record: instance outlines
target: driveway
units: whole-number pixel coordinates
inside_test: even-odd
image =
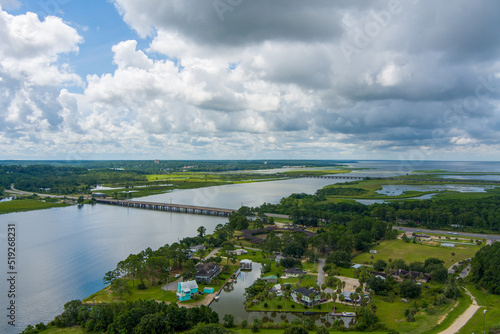
[[[321,285],[325,283],[325,273],[323,269],[326,260],[324,258],[320,258],[319,261],[318,268],[318,272],[317,283],[321,288]]]
[[[167,284],[160,288],[166,291],[176,291],[178,286],[178,283],[182,281],[182,279],[180,278],[175,281]]]

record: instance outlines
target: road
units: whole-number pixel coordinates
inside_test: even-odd
[[[46,194],[42,194],[34,192],[29,192],[16,189],[12,186],[11,185],[11,189],[6,189],[5,192],[15,196],[30,196],[34,194],[35,193],[42,197],[57,198],[67,198],[76,200],[81,196],[79,195],[75,196],[67,195],[60,195]],[[86,199],[90,199],[92,197],[89,195],[84,195],[85,200]]]
[[[453,334],[458,332],[472,317],[479,308],[480,308],[477,303],[475,299],[472,295],[468,290],[464,288],[466,292],[472,299],[472,303],[467,310],[456,319],[452,324],[452,325],[443,331],[438,334]]]
[[[221,248],[219,247],[217,247],[213,249],[204,259],[205,261],[210,258],[214,256]]]
[[[450,236],[450,231],[445,231],[429,229],[419,228],[402,227],[400,226],[398,227],[394,226],[393,229],[402,231],[407,232],[417,232],[437,234],[447,235]],[[454,237],[460,236],[471,237],[481,239],[487,239],[493,241],[500,241],[500,235],[486,234],[473,233],[463,232],[451,232],[453,233],[457,233]]]
[[[318,267],[318,271],[317,284],[321,287],[325,282],[325,273],[323,269],[326,259],[322,258],[319,259]]]

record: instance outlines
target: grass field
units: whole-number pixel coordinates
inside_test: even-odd
[[[398,239],[396,240],[390,240],[381,242],[380,245],[376,245],[371,249],[379,251],[377,254],[371,254],[367,252],[360,254],[353,259],[353,262],[363,264],[367,264],[371,261],[375,262],[376,260],[381,259],[388,262],[389,258],[393,260],[398,259],[403,259],[408,263],[418,261],[423,261],[430,257],[435,257],[445,261],[444,264],[447,268],[460,261],[471,257],[479,250],[480,246],[464,245],[457,246],[454,248],[448,248],[437,246],[432,246],[420,244],[406,243]],[[371,260],[371,256],[374,256],[373,260]],[[454,256],[450,255],[455,252]]]
[[[77,326],[73,327],[63,328],[51,327],[39,333],[42,334],[54,334],[58,333],[65,334],[80,334],[84,333],[83,329],[81,327]]]
[[[337,312],[354,312],[355,310],[353,306],[349,305],[345,305],[337,301],[335,304],[331,301],[327,303],[322,304],[307,308],[305,305],[296,303],[291,299],[285,300],[285,297],[276,297],[271,300],[262,301],[257,304],[251,306],[247,309],[251,311],[256,311],[285,312],[296,312],[313,311],[319,313],[327,313],[331,312],[335,305]]]
[[[386,324],[388,328],[393,329],[400,333],[416,334],[425,333],[434,333],[433,329],[439,320],[448,314],[455,304],[450,304],[438,310],[433,314],[429,314],[421,311],[415,315],[415,322],[407,322],[404,314],[405,310],[411,307],[411,303],[405,303],[398,299],[393,302],[388,302],[382,297],[378,296],[374,296],[374,300],[377,306],[376,314],[382,322]],[[459,305],[462,303],[468,306],[467,300],[470,300],[468,297],[462,296]],[[460,313],[451,315],[450,319],[456,319]],[[443,327],[449,327],[445,324],[444,324]],[[445,329],[440,326],[439,329]]]
[[[395,196],[389,196],[375,192],[381,190],[383,185],[446,185],[447,183],[440,181],[435,181],[424,178],[418,181],[401,178],[400,180],[382,180],[376,179],[355,181],[347,183],[332,185],[326,187],[337,188],[361,188],[366,190],[367,193],[349,196],[345,195],[335,195],[327,196],[328,201],[338,202],[339,199],[383,199],[387,200],[400,199],[406,199],[418,197],[427,194],[436,194],[433,198],[446,199],[480,198],[488,197],[493,195],[500,194],[500,187],[489,189],[482,193],[463,193],[452,191],[441,191],[431,190],[422,192],[418,191],[405,191],[403,194]],[[478,185],[479,186],[484,186],[488,184],[482,183],[475,184],[473,183],[468,184],[468,186]],[[461,185],[458,183],[453,183],[453,185]],[[414,178],[417,176],[413,175],[410,177]]]
[[[461,334],[478,333],[482,333],[483,327],[483,320],[485,325],[485,333],[491,333],[488,328],[495,327],[500,327],[500,295],[493,295],[477,289],[472,285],[467,285],[466,287],[476,299],[479,306],[484,306],[478,310],[471,319],[458,333]],[[483,313],[486,308],[487,312]]]
[[[19,200],[13,200],[5,202],[0,202],[0,214],[3,214],[15,212],[20,212],[52,208],[57,207],[63,207],[68,206],[71,204],[61,203],[43,202],[38,200],[32,199],[21,199]]]
[[[162,290],[160,284],[155,286],[150,286],[145,290],[138,290],[136,287],[132,288],[132,294],[124,294],[121,298],[110,291],[109,286],[99,291],[84,299],[83,302],[89,303],[93,302],[100,303],[123,302],[127,301],[148,300],[153,300],[169,302],[176,302],[176,297],[175,292],[167,291]],[[127,283],[132,287],[132,282],[130,281]]]

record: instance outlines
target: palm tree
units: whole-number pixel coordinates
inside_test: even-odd
[[[313,307],[315,303],[316,294],[313,292],[311,292],[309,296],[309,297],[311,301]]]
[[[336,310],[336,305],[335,305],[337,298],[338,297],[336,293],[333,293],[332,296],[333,301],[334,305],[334,310]]]
[[[340,294],[339,297],[340,302],[343,303],[344,303],[345,299],[345,296],[342,294]]]
[[[287,307],[287,302],[291,295],[291,292],[289,288],[288,284],[286,289],[285,287],[284,295],[285,301],[285,310]]]
[[[300,293],[297,293],[296,298],[300,304],[302,301],[302,297],[303,297],[302,293],[298,292]]]
[[[355,312],[356,312],[357,301],[359,297],[360,296],[356,293],[351,293],[350,296],[352,304],[354,304]]]

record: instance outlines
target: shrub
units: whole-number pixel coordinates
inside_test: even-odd
[[[147,288],[144,282],[140,282],[137,287],[138,290],[146,290]]]

